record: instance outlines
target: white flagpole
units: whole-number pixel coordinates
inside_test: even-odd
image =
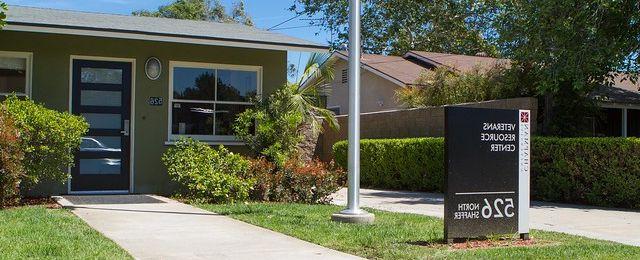
[[[348,130],[348,200],[346,209],[332,216],[335,221],[354,223],[371,223],[375,220],[373,214],[369,213],[360,209],[359,201],[360,179],[360,83],[361,35],[360,31],[361,25],[360,18],[361,9],[360,0],[350,0],[349,5],[349,105]]]

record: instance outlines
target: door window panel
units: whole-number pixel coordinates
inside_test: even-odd
[[[93,68],[87,67],[83,67],[81,70],[81,83],[102,84],[108,84],[121,85],[123,78],[123,73],[122,69]]]
[[[121,159],[117,158],[104,158],[100,159],[79,159],[79,166],[80,174],[85,175],[115,175],[120,174],[121,170]]]
[[[82,113],[82,116],[86,119],[89,124],[91,129],[121,129],[121,124],[122,120],[121,118],[121,114],[112,114],[90,113]]]
[[[86,90],[81,90],[81,106],[99,106],[118,107],[122,106],[122,92],[118,91],[108,91]]]
[[[87,136],[82,138],[82,142],[80,148],[80,152],[121,152],[122,144],[122,138],[118,136]]]

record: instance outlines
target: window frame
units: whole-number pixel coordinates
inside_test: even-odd
[[[216,80],[218,75],[218,70],[232,70],[239,71],[256,72],[257,76],[257,88],[256,92],[257,98],[262,99],[263,71],[263,66],[240,65],[209,63],[177,61],[169,61],[169,80],[168,85],[169,94],[168,111],[167,144],[173,144],[181,138],[191,138],[211,144],[225,144],[229,145],[238,144],[243,144],[234,135],[215,135],[215,112],[214,115],[214,135],[181,135],[172,133],[173,116],[172,111],[174,102],[187,103],[213,104],[215,109],[215,104],[238,105],[253,105],[253,102],[229,101],[219,101],[215,100],[217,95],[217,79],[214,91],[214,100],[200,100],[178,99],[174,99],[174,68],[185,68],[208,69],[214,70]]]
[[[0,51],[0,57],[7,58],[19,58],[26,59],[26,67],[25,84],[24,93],[15,93],[15,95],[25,97],[31,97],[32,86],[33,56],[33,52],[24,52],[4,51]],[[14,93],[10,93],[0,92],[0,96],[7,97],[5,96],[13,95]]]

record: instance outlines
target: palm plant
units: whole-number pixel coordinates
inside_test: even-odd
[[[255,107],[240,114],[234,125],[234,130],[237,137],[246,143],[253,152],[266,157],[278,165],[284,165],[284,162],[293,156],[297,156],[304,161],[310,161],[314,153],[318,137],[323,130],[323,122],[327,122],[327,126],[338,130],[339,126],[333,112],[322,107],[322,97],[328,95],[330,91],[330,84],[333,80],[333,62],[327,54],[312,54],[303,71],[302,75],[296,81],[286,83],[265,99],[255,99]]]
[[[327,122],[328,126],[335,130],[339,129],[339,125],[333,112],[323,107],[321,98],[329,95],[331,90],[330,85],[334,78],[334,71],[333,67],[335,60],[329,58],[329,54],[313,53],[310,57],[301,76],[296,81],[287,83],[285,87],[290,88],[291,98],[291,109],[300,113],[303,117],[303,123],[311,125],[311,130],[315,133],[321,133],[323,130],[322,121]]]
[[[326,54],[313,53],[306,64],[302,74],[297,81],[287,83],[286,87],[291,91],[290,104],[292,111],[295,111],[302,116],[302,124],[299,125],[298,131],[301,136],[301,140],[296,147],[298,155],[303,161],[311,161],[315,151],[319,134],[324,130],[323,122],[326,122],[329,127],[335,130],[339,129],[339,125],[333,112],[323,107],[322,97],[328,96],[331,90],[330,85],[334,78],[334,70],[333,66],[335,61]]]

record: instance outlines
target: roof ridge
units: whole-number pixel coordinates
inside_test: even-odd
[[[63,9],[47,7],[34,6],[18,5],[12,4],[7,6],[10,8],[8,8],[9,12],[11,11],[11,7],[17,7],[35,9],[46,10],[50,10],[68,12],[84,13],[89,14],[96,14],[109,15],[120,16],[133,17],[135,16],[116,13],[109,13],[92,11],[82,10],[75,10]],[[169,19],[171,18],[166,18]]]
[[[508,60],[508,58],[499,58],[487,56],[470,55],[464,54],[445,53],[437,52],[425,51],[415,50],[411,50],[408,52],[412,52],[419,55],[418,52],[420,52],[431,53],[441,55],[432,58],[437,58],[449,56],[463,56],[477,58],[497,59],[500,60]]]
[[[138,19],[149,19],[169,21],[183,21],[209,23],[224,25],[232,25],[244,27],[255,30],[262,31],[267,31],[258,28],[245,25],[238,23],[225,23],[216,21],[200,20],[193,20],[173,18],[162,17],[144,16],[138,16],[130,14],[112,13],[101,12],[81,10],[74,10],[64,9],[45,7],[29,6],[21,5],[8,5],[8,14],[12,13],[11,12],[11,7],[16,7],[32,9],[57,11],[73,13],[94,14],[99,15],[114,16],[131,18]]]

